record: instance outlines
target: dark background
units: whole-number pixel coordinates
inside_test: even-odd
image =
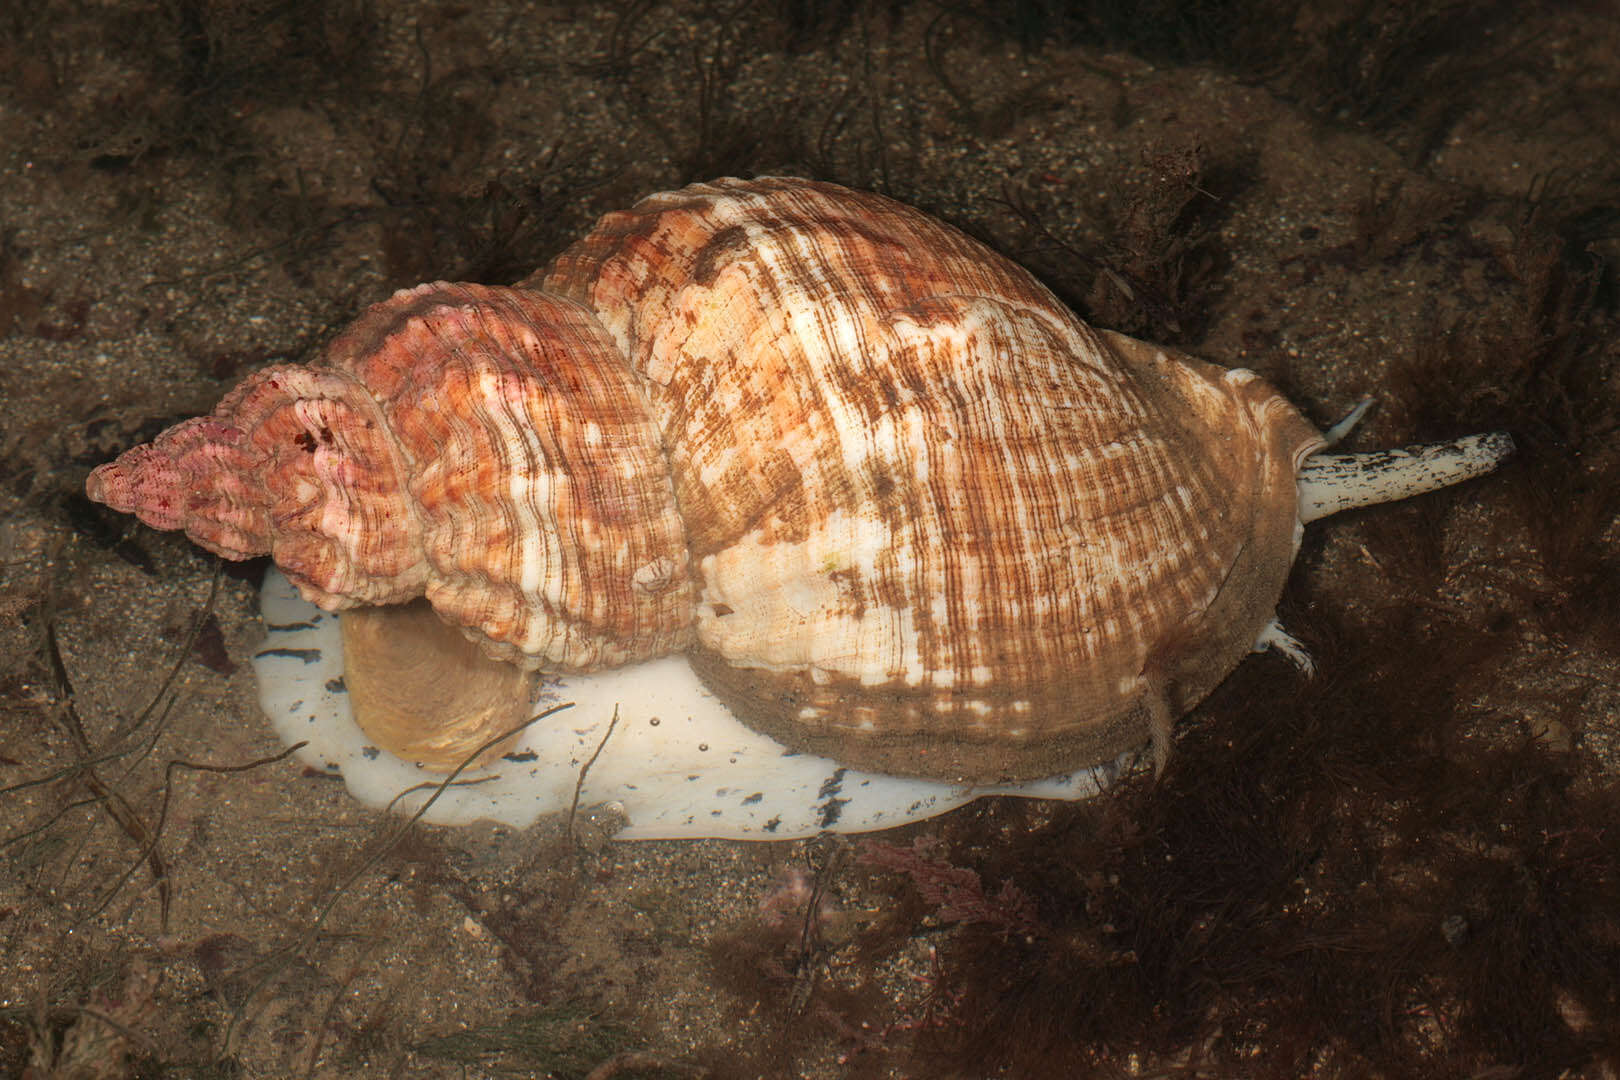
[[[0,7],[0,1071],[37,1076],[1168,1076],[1613,1077],[1620,1068],[1620,590],[1615,311],[1620,238],[1620,22],[1609,3],[1214,2],[414,4],[172,0]],[[211,559],[85,502],[85,472],[176,419],[205,411],[247,370],[309,355],[365,305],[424,278],[511,282],[548,259],[600,214],[693,179],[788,172],[886,192],[952,222],[1027,265],[1088,320],[1262,372],[1324,425],[1368,393],[1381,404],[1353,441],[1362,449],[1506,427],[1523,451],[1500,475],[1440,495],[1325,522],[1309,533],[1281,612],[1320,665],[1310,682],[1273,657],[1253,657],[1183,726],[1174,763],[1083,807],[992,801],[879,838],[778,845],[579,843],[560,828],[395,831],[329,781],[283,759],[253,701],[254,567],[227,577],[210,605]]]

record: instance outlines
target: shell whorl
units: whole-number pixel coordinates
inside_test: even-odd
[[[877,771],[975,780],[1045,776],[1117,756],[1207,694],[1251,647],[1279,597],[1298,537],[1296,467],[1321,439],[1264,381],[1084,325],[1025,271],[948,226],[884,198],[808,181],[774,178],[695,185],[608,216],[545,270],[510,290],[441,283],[404,291],[367,312],[311,367],[275,367],[254,375],[209,417],[184,423],[92,475],[90,495],[234,558],[269,551],[310,598],[330,608],[427,596],[437,611],[498,654],[532,665],[578,672],[688,649],[695,668],[744,719],[793,746]]]
[[[370,309],[332,343],[319,364],[270,367],[248,378],[207,417],[183,423],[91,474],[89,495],[161,528],[184,527],[194,541],[231,559],[269,553],[308,598],[328,610],[426,596],[440,615],[481,641],[492,654],[563,671],[591,670],[678,651],[690,640],[692,618],[684,536],[659,443],[634,380],[591,314],[570,301],[527,291],[437,283],[404,290]]]
[[[669,454],[699,593],[694,664],[743,715],[784,740],[866,768],[944,776],[1039,776],[1107,758],[1142,741],[1163,696],[1177,713],[1203,697],[1248,650],[1275,605],[1294,550],[1294,467],[1320,440],[1295,410],[1260,380],[1086,327],[1026,272],[941,222],[880,197],[794,179],[694,185],[611,215],[530,283],[594,309],[643,382]]]

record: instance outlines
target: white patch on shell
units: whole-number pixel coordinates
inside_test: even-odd
[[[812,679],[850,678],[868,686],[897,682],[920,687],[931,675],[919,650],[913,612],[868,600],[863,609],[853,609],[834,574],[850,573],[862,581],[875,578],[878,557],[905,551],[884,522],[838,510],[819,520],[814,530],[800,542],[768,541],[763,530],[755,530],[722,551],[704,558],[699,567],[702,583],[697,631],[700,642],[736,666],[783,672],[811,669]],[[971,589],[964,583],[964,607],[972,603]],[[761,581],[781,582],[777,589],[760,588]],[[827,642],[844,642],[844,648],[828,650]],[[714,616],[717,605],[728,614]]]
[[[632,575],[632,580],[635,585],[645,590],[654,590],[662,588],[669,583],[677,571],[676,563],[668,557],[660,557],[638,568]]]
[[[986,794],[1079,800],[1097,794],[1118,771],[1112,764],[1035,782],[977,787],[859,772],[814,755],[790,753],[778,743],[745,727],[711,696],[681,658],[667,658],[589,677],[568,677],[547,688],[535,711],[566,700],[575,706],[530,727],[498,767],[467,771],[430,806],[422,820],[445,825],[491,820],[522,828],[549,814],[567,813],[582,766],[601,744],[616,706],[621,720],[589,771],[579,798],[582,811],[610,804],[628,820],[618,839],[718,838],[774,840],[878,830],[933,817]],[[279,571],[270,570],[260,596],[268,638],[254,658],[261,704],[284,742],[307,741],[297,755],[304,764],[344,779],[351,793],[367,805],[411,815],[431,793],[440,778],[371,745],[352,719],[343,680],[338,618],[306,604]]]

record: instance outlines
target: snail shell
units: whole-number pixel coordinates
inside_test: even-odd
[[[1300,465],[1325,444],[1321,434],[1260,378],[1086,326],[1022,269],[948,226],[882,197],[792,178],[698,184],[608,215],[545,270],[513,288],[437,283],[403,291],[366,312],[311,366],[273,366],[250,377],[209,416],[181,424],[92,474],[90,496],[235,559],[269,551],[307,598],[331,610],[421,596],[492,654],[537,669],[586,673],[685,650],[699,675],[749,724],[789,745],[876,772],[976,781],[1043,777],[1112,758],[1150,738],[1167,748],[1170,723],[1222,680],[1267,630],[1301,534]]]

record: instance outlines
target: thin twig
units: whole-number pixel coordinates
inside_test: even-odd
[[[247,1007],[297,954],[314,942],[326,920],[347,891],[389,853],[452,785],[462,772],[473,766],[485,752],[537,722],[574,706],[569,702],[549,708],[517,725],[492,737],[471,751],[436,787],[432,794],[368,856],[334,888],[309,925],[297,938],[260,961],[266,972],[249,990],[232,1013],[223,1034],[219,1058],[223,1060],[233,1052],[236,1036]]]
[[[608,726],[590,758],[583,764],[578,773],[566,825],[566,833],[570,839],[575,840],[574,823],[583,787],[588,773],[601,755],[619,720],[619,711],[617,703]]]
[[[810,856],[807,860],[813,872],[811,892],[806,905],[802,923],[795,983],[790,1001],[790,1009],[793,1015],[800,1015],[808,1006],[814,991],[820,965],[818,961],[822,951],[819,941],[819,911],[829,885],[838,868],[845,850],[842,845],[829,839],[825,842],[818,841],[810,850]],[[815,858],[818,847],[823,854],[821,858]]]
[[[340,1008],[348,996],[349,988],[363,968],[364,963],[380,944],[380,939],[374,939],[367,951],[332,993],[329,1003],[314,1031],[310,1033],[311,1044],[304,1074],[305,1080],[313,1078],[326,1037]]]
[[[287,747],[278,753],[238,765],[218,765],[209,763],[172,759],[166,764],[163,794],[157,819],[150,841],[150,845],[108,892],[102,903],[80,919],[81,923],[103,911],[141,862],[151,857],[163,832],[172,795],[173,773],[178,769],[200,772],[227,773],[246,772],[287,758],[306,745],[308,741],[301,741]]]

